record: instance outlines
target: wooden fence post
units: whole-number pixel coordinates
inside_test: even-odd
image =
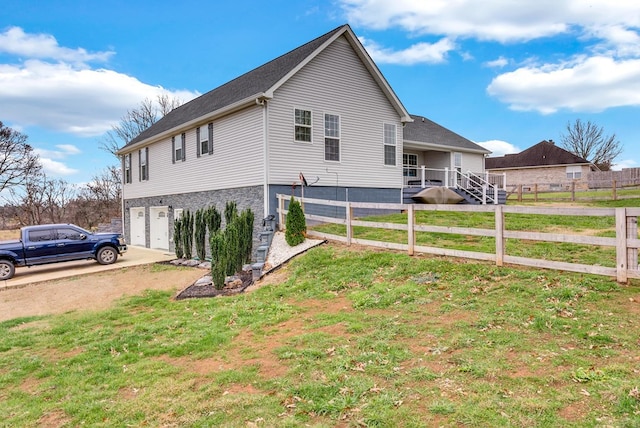
[[[628,279],[627,264],[628,260],[627,251],[627,233],[626,210],[625,208],[616,208],[615,211],[616,233],[616,278],[618,283],[627,283]]]
[[[346,230],[347,236],[347,246],[350,246],[352,242],[353,234],[353,228],[352,223],[353,211],[352,206],[350,202],[347,202],[345,209],[346,209],[346,222],[347,232]]]
[[[518,196],[518,202],[522,202],[522,184],[519,184],[517,188]]]
[[[407,213],[408,237],[408,255],[412,256],[414,255],[415,239],[415,210],[413,204],[410,204],[406,207],[408,208]]]
[[[536,182],[534,185],[534,198],[535,202],[538,202],[538,185]]]
[[[627,232],[626,237],[629,239],[637,239],[638,233],[637,217],[627,217],[626,220]],[[627,248],[627,269],[632,270],[638,270],[638,248]]]
[[[571,186],[571,201],[574,202],[575,202],[576,198],[575,195],[576,185],[575,181],[572,181]]]
[[[504,214],[502,205],[497,205],[495,211],[495,235],[496,257],[496,266],[503,266],[504,262],[505,243],[504,234]]]
[[[617,200],[617,183],[615,179],[612,182],[612,197],[614,201]]]

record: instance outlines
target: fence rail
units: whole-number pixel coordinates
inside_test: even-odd
[[[640,244],[638,237],[637,219],[640,215],[640,208],[561,208],[491,205],[474,206],[468,205],[387,204],[381,203],[351,202],[305,198],[301,198],[302,204],[312,204],[343,208],[344,218],[317,215],[305,213],[306,219],[314,222],[340,224],[346,226],[346,236],[325,233],[314,230],[307,231],[309,236],[339,241],[348,244],[355,244],[406,251],[412,256],[415,252],[491,261],[500,267],[506,263],[535,267],[609,276],[615,277],[618,282],[625,283],[631,278],[640,279],[640,271],[638,265],[638,251]],[[614,247],[616,256],[615,267],[610,267],[548,260],[515,256],[506,253],[506,239],[552,242]],[[610,217],[615,219],[615,238],[554,233],[508,230],[505,226],[505,214],[515,214]],[[433,232],[449,234],[483,236],[495,238],[495,253],[490,253],[416,245],[416,232]],[[486,212],[494,214],[494,229],[489,229],[416,224],[416,211],[475,212]],[[407,231],[406,243],[375,241],[353,237],[355,226]],[[365,221],[354,217],[353,211],[358,208],[380,210],[388,210],[407,213],[407,224]],[[278,194],[278,212],[280,228],[284,228],[287,204],[292,196]]]

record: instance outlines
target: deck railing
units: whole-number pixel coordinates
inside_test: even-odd
[[[418,187],[423,188],[433,186],[455,187],[459,180],[458,175],[460,172],[454,169],[444,168],[440,169],[436,168],[428,168],[423,165],[419,167],[404,167],[404,187]],[[501,190],[506,190],[506,174],[493,174],[486,171],[480,172],[474,172],[470,171],[467,173],[476,177],[481,177],[484,182]]]
[[[638,235],[637,221],[640,214],[640,208],[557,208],[493,205],[437,205],[415,204],[389,204],[341,201],[301,198],[303,205],[321,205],[340,208],[340,212],[344,213],[344,218],[316,215],[305,213],[306,220],[316,223],[332,223],[346,226],[345,236],[320,232],[312,229],[308,231],[308,236],[345,242],[347,245],[356,244],[406,251],[410,254],[423,253],[492,261],[499,267],[505,263],[551,269],[609,276],[615,277],[618,282],[625,283],[631,278],[640,279],[640,271],[638,267],[638,250],[640,246]],[[566,243],[580,245],[591,245],[615,248],[615,256],[614,267],[566,262],[509,255],[506,251],[506,239]],[[615,237],[587,236],[579,234],[549,233],[534,231],[510,230],[505,227],[505,214],[515,214],[611,217],[615,218]],[[483,212],[494,213],[494,229],[489,229],[417,224],[415,215],[417,211]],[[416,232],[424,232],[491,237],[495,239],[495,251],[490,253],[417,245],[416,240]],[[406,231],[407,235],[405,242],[386,242],[362,239],[353,236],[355,226]],[[353,215],[355,209],[388,210],[407,213],[407,220],[406,224],[376,222],[361,220]],[[278,194],[278,223],[280,228],[284,228],[288,202],[292,196]]]

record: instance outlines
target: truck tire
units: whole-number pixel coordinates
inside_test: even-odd
[[[117,260],[118,254],[117,250],[113,247],[109,246],[101,247],[96,255],[96,259],[98,263],[103,265],[112,264]]]
[[[15,272],[15,267],[13,263],[11,261],[7,260],[0,260],[0,280],[6,280],[10,279],[14,276]]]

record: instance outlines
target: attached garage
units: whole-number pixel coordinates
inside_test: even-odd
[[[130,245],[146,247],[146,235],[145,231],[146,227],[145,211],[145,207],[135,207],[130,209],[130,238]]]
[[[163,206],[161,207],[150,207],[150,248],[169,250],[169,235],[168,206]]]

